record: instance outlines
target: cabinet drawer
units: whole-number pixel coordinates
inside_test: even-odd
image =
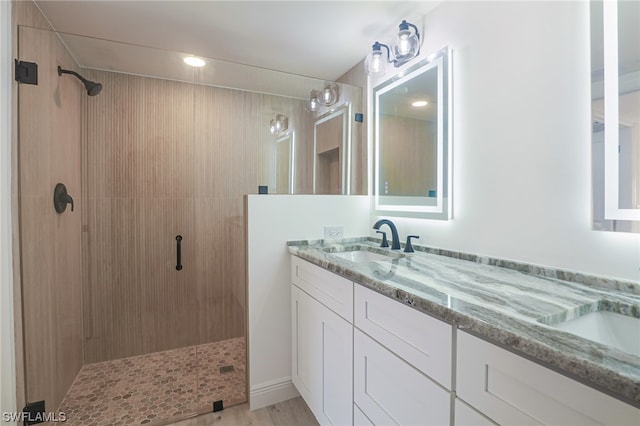
[[[499,424],[537,425],[636,425],[640,424],[640,410],[544,367],[464,332],[460,331],[457,335],[457,396]]]
[[[451,399],[450,393],[390,351],[355,328],[354,333],[354,402],[362,411],[370,422],[377,425],[450,425]],[[363,418],[359,422],[366,424]]]
[[[354,285],[354,291],[355,295],[354,322],[356,326],[412,365],[435,380],[446,388],[451,390],[452,326],[442,321],[438,320],[364,287],[360,285]]]
[[[353,283],[348,280],[311,263],[292,255],[291,259],[292,277],[293,283],[317,300],[351,323],[353,323]]]

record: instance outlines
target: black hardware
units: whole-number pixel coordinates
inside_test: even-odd
[[[411,239],[414,238],[419,239],[419,236],[415,235],[408,235],[407,238],[404,251],[405,252],[411,253],[415,251],[414,250],[412,246]]]
[[[71,211],[74,212],[74,203],[73,199],[67,192],[66,186],[61,183],[57,183],[54,189],[54,207],[56,212],[60,214],[66,210],[67,204],[71,204]]]
[[[213,403],[213,412],[221,411],[224,409],[223,406],[223,400],[219,400],[214,402]]]
[[[355,121],[358,122],[363,122],[363,114],[361,113],[355,113]]]
[[[176,270],[181,271],[183,268],[181,260],[181,245],[182,237],[183,236],[180,235],[176,236],[177,246],[177,261]]]
[[[15,66],[15,80],[21,83],[34,85],[38,85],[38,67],[37,63],[28,62],[24,61],[19,61],[16,59],[14,60]]]
[[[90,96],[94,96],[100,93],[102,89],[102,85],[96,82],[90,81],[86,79],[76,72],[71,70],[66,70],[59,66],[57,67],[58,75],[61,76],[64,74],[69,74],[74,76],[80,80],[84,85],[88,95]]]
[[[38,402],[29,403],[23,408],[24,424],[27,425],[42,423],[45,421],[45,401],[36,401]]]
[[[379,230],[382,225],[388,225],[391,231],[392,235],[392,243],[391,250],[400,250],[401,246],[400,245],[398,233],[397,229],[395,225],[391,220],[387,219],[379,219],[374,225],[372,229]]]
[[[268,194],[268,186],[264,185],[259,185],[258,188],[258,194]]]
[[[387,239],[386,232],[377,230],[376,233],[382,234],[382,242],[380,246],[381,247],[385,248],[389,247],[388,241]]]

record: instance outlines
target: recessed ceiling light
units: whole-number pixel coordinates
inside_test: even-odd
[[[419,101],[415,101],[410,104],[414,107],[423,107],[429,104],[428,103],[426,100],[417,100]]]
[[[196,57],[192,56],[188,56],[183,59],[184,62],[188,65],[195,67],[201,67],[205,65],[205,61],[203,59]]]

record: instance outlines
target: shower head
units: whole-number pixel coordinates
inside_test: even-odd
[[[84,85],[86,89],[89,96],[94,96],[100,93],[102,89],[102,84],[98,83],[84,79],[81,75],[74,71],[62,69],[59,65],[58,67],[58,73],[60,77],[63,74],[69,74],[73,75],[79,79]]]

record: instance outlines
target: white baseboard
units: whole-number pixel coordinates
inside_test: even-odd
[[[300,396],[292,381],[291,377],[284,377],[255,385],[251,387],[249,400],[250,410],[255,410],[270,405],[291,399]]]

